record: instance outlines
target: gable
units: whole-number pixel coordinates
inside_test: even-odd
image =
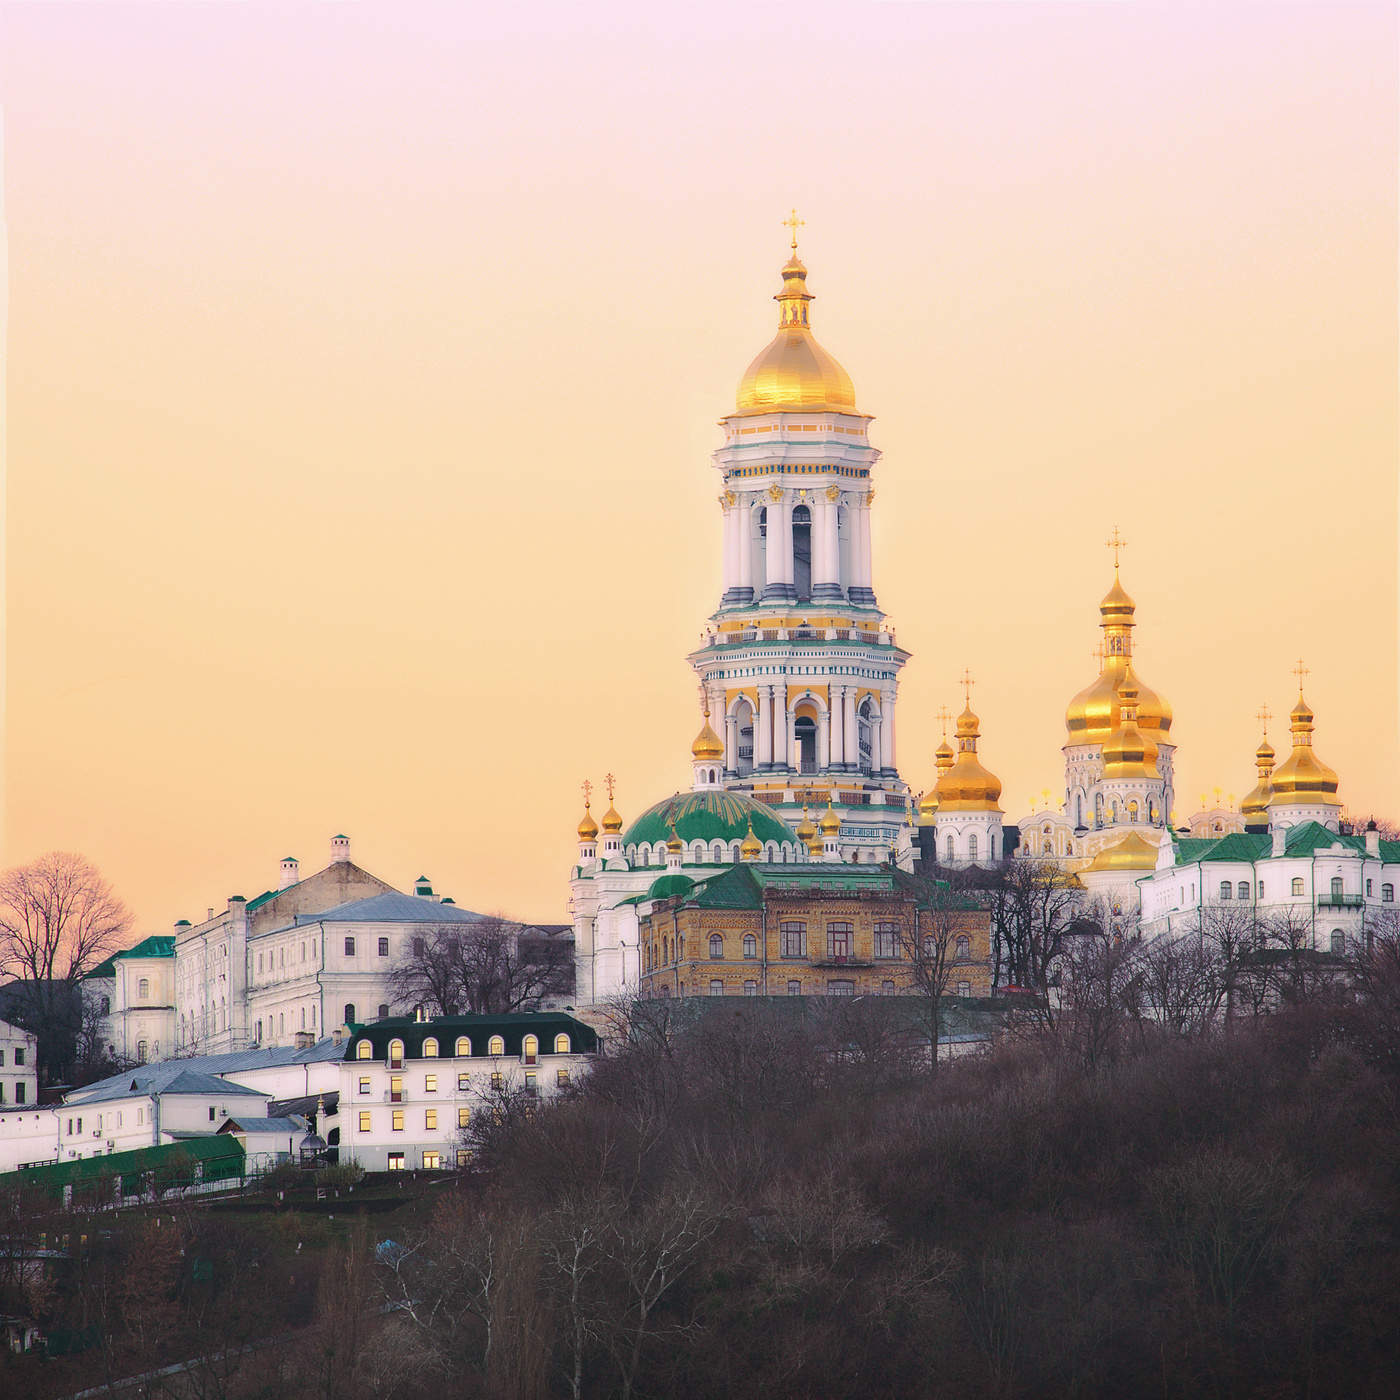
[[[341,905],[380,894],[394,892],[393,887],[350,862],[336,862],[283,890],[267,892],[248,903],[250,933],[258,933],[292,923],[300,914],[318,914]]]

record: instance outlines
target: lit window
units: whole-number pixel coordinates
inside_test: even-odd
[[[400,1103],[404,1101],[403,1086],[403,1080],[402,1076],[395,1075],[390,1077],[390,1102],[395,1103]]]
[[[709,983],[709,995],[713,997],[718,996],[722,997],[724,994],[724,984],[722,980],[718,979],[712,979]]]
[[[438,1117],[436,1109],[427,1109],[425,1112],[425,1130],[436,1130],[438,1125]]]
[[[505,1046],[503,1036],[496,1035],[491,1037],[488,1043],[488,1054],[492,1056],[499,1056],[505,1054]]]
[[[459,1091],[464,1091],[468,1089],[470,1085],[470,1075],[466,1073],[459,1073],[457,1080],[457,1087]]]
[[[425,1092],[434,1094],[437,1090],[437,1076],[434,1074],[430,1074],[425,1077]]]
[[[743,955],[745,959],[755,959],[757,956],[757,941],[753,934],[746,934],[743,939],[742,947],[743,949]]]
[[[437,1151],[430,1151],[423,1152],[422,1165],[425,1170],[437,1170],[441,1168],[441,1154]]]
[[[463,1036],[456,1039],[455,1052],[456,1057],[469,1057],[471,1054],[471,1043],[469,1037]]]
[[[370,1060],[373,1056],[373,1050],[372,1043],[366,1039],[361,1039],[356,1046],[356,1058],[360,1060]]]
[[[561,1067],[556,1074],[556,1082],[558,1086],[563,1087],[567,1086],[570,1082],[570,1070]]]
[[[405,1157],[403,1152],[391,1152],[387,1154],[387,1169],[391,1171],[399,1170],[403,1170],[405,1166]]]
[[[504,1086],[504,1075],[500,1072],[493,1072],[491,1075],[491,1088],[494,1090],[501,1090]]]
[[[524,1036],[523,1045],[523,1059],[527,1065],[536,1063],[538,1056],[538,1038],[532,1034]]]
[[[560,1033],[555,1037],[554,1046],[555,1053],[560,1054],[567,1054],[571,1052],[571,1042],[568,1033]]]
[[[1291,882],[1291,894],[1295,897],[1301,897],[1303,894],[1303,887],[1304,883],[1303,879],[1299,877],[1294,877]]]
[[[358,1127],[360,1132],[367,1133],[371,1131],[372,1116],[370,1112],[366,1110],[361,1110],[358,1116]]]
[[[723,955],[723,939],[717,934],[710,936],[708,941],[709,959],[716,960],[722,959]]]
[[[459,1107],[457,1113],[458,1128],[465,1128],[469,1126],[470,1120],[470,1109],[466,1107]]]
[[[404,1129],[404,1110],[400,1109],[396,1109],[392,1111],[391,1125],[392,1130],[396,1132],[402,1132]]]
[[[388,1061],[391,1068],[402,1068],[404,1059],[404,1042],[397,1038],[389,1041],[388,1052]]]
[[[361,1076],[358,1081],[358,1090],[361,1095],[369,1095],[372,1091],[372,1082],[369,1076]]]
[[[422,1047],[422,1057],[427,1058],[436,1058],[439,1054],[439,1044],[436,1038],[430,1037],[424,1040]]]
[[[458,1148],[456,1154],[456,1163],[459,1168],[469,1165],[472,1154],[470,1149]]]

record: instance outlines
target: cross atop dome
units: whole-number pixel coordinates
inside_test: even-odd
[[[797,230],[805,225],[805,220],[799,219],[793,207],[788,218],[782,221],[783,225],[789,228],[791,235],[791,249],[795,255],[798,245],[798,235]]]
[[[1113,557],[1115,572],[1117,574],[1119,567],[1121,549],[1126,546],[1127,542],[1121,538],[1118,528],[1115,524],[1111,537],[1104,544],[1113,551]]]

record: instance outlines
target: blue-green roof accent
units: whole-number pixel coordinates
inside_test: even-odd
[[[130,948],[115,955],[117,959],[128,958],[173,957],[175,953],[175,937],[171,935],[152,935]]]
[[[678,873],[673,873],[660,876],[650,886],[647,897],[652,900],[657,900],[687,895],[695,888],[695,882],[688,876]]]
[[[75,1199],[100,1189],[104,1205],[112,1199],[111,1188],[103,1184],[120,1175],[124,1197],[136,1196],[144,1189],[146,1173],[156,1172],[156,1185],[163,1189],[191,1184],[195,1181],[236,1180],[244,1175],[246,1158],[242,1142],[230,1135],[209,1135],[191,1136],[180,1142],[85,1158],[68,1162],[47,1164],[0,1175],[0,1186],[29,1185],[58,1198],[65,1186],[73,1186]]]
[[[622,835],[623,846],[655,843],[669,839],[672,822],[681,841],[705,840],[741,841],[746,837],[751,820],[754,836],[761,842],[796,843],[796,833],[767,805],[745,794],[713,790],[679,793],[652,806],[635,819]]]
[[[1272,836],[1262,833],[1233,833],[1219,838],[1179,838],[1174,844],[1175,864],[1181,866],[1198,863],[1223,862],[1250,863],[1269,858],[1272,850]],[[1340,834],[1314,820],[1288,829],[1284,843],[1284,856],[1293,858],[1306,857],[1338,845],[1365,855],[1365,835]],[[1400,842],[1381,841],[1380,858],[1387,863],[1400,863]]]
[[[981,907],[976,900],[950,889],[945,882],[932,880],[887,867],[816,863],[805,865],[762,863],[735,864],[697,884],[685,903],[700,908],[755,910],[761,908],[765,894],[790,894],[805,896],[825,894],[858,895],[866,892],[907,898],[922,908],[973,910]]]

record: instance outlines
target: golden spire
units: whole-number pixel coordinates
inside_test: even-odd
[[[811,820],[808,806],[804,801],[802,819],[797,828],[796,833],[798,839],[810,852],[820,853],[820,833],[816,825]]]
[[[752,816],[748,820],[747,833],[740,847],[741,860],[750,861],[758,859],[762,854],[762,845],[754,834],[752,826]]]
[[[678,835],[674,818],[669,822],[670,835],[666,843],[667,852],[676,853],[683,852],[683,843]]]
[[[1256,715],[1261,724],[1262,736],[1255,755],[1257,774],[1256,785],[1241,802],[1240,809],[1247,826],[1262,826],[1267,824],[1267,810],[1272,794],[1271,776],[1274,768],[1275,752],[1267,737],[1267,725],[1271,714],[1266,704]]]
[[[958,752],[955,759],[941,772],[935,790],[939,811],[999,811],[998,802],[1002,791],[1000,780],[983,766],[978,757],[977,748],[980,732],[978,718],[968,705],[958,718],[956,731]],[[969,674],[965,673],[963,684],[969,694],[973,682]]]
[[[1303,695],[1303,680],[1309,672],[1301,659],[1292,670],[1299,683],[1299,699],[1290,713],[1291,755],[1272,773],[1270,805],[1310,805],[1341,806],[1336,796],[1339,786],[1336,772],[1316,758],[1313,746],[1314,714]]]
[[[829,793],[828,806],[819,821],[819,827],[824,836],[838,834],[840,830],[840,817],[834,812],[833,794]]]
[[[623,824],[623,820],[614,805],[616,778],[610,771],[605,777],[604,781],[609,800],[609,807],[602,819],[601,825],[604,833],[615,834],[621,831]]]
[[[580,842],[591,842],[595,840],[598,834],[598,826],[591,816],[590,805],[591,794],[593,787],[591,781],[585,779],[581,785],[585,801],[585,812],[577,827],[577,834]]]
[[[718,761],[724,757],[724,744],[710,724],[710,710],[708,690],[702,686],[701,693],[703,708],[703,718],[702,727],[692,745],[692,753],[695,760],[708,761]]]

